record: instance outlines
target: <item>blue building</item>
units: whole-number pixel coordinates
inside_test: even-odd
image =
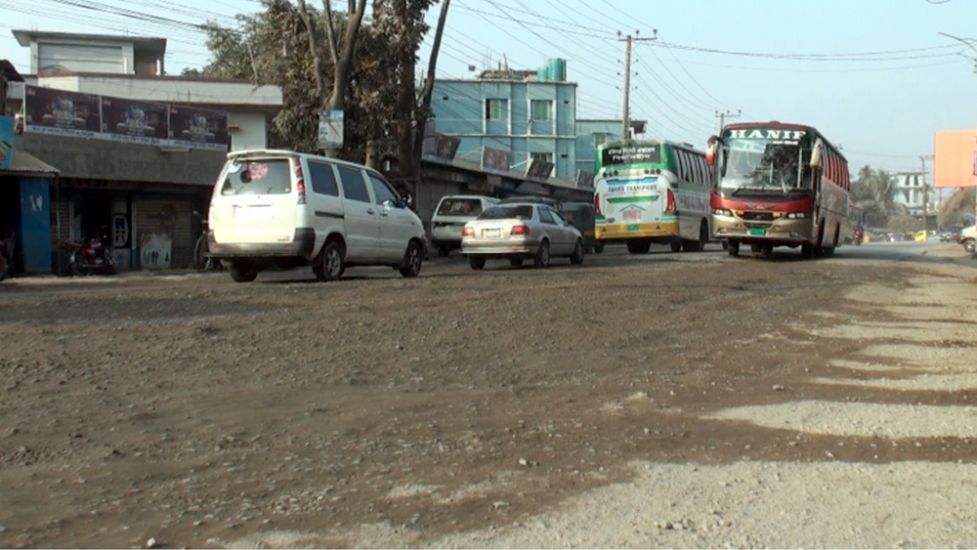
[[[577,119],[576,124],[576,169],[591,174],[595,173],[596,161],[596,148],[607,141],[619,140],[622,136],[623,121],[611,119]],[[637,120],[631,120],[631,137],[644,133],[647,121]]]
[[[515,71],[507,69],[485,71],[474,80],[440,79],[435,82],[432,98],[432,109],[437,133],[458,138],[460,142],[455,158],[463,160],[480,161],[484,147],[505,151],[511,154],[511,170],[524,171],[535,157],[555,165],[551,177],[573,181],[576,176],[576,83],[566,81],[566,62],[558,59],[550,62],[546,68],[538,71]]]

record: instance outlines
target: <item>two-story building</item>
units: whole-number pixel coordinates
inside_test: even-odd
[[[91,238],[103,227],[113,228],[116,261],[120,268],[181,268],[189,265],[214,182],[229,149],[266,147],[268,123],[282,105],[282,91],[276,86],[165,75],[166,39],[14,30],[13,34],[20,44],[31,49],[31,75],[24,75],[24,83],[9,88],[6,102],[23,115],[25,133],[17,137],[15,147],[32,155],[60,171],[47,193],[48,201],[34,199],[51,211],[53,247],[65,240]],[[57,272],[60,259],[56,252],[49,263]]]

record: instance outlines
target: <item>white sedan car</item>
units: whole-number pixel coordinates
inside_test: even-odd
[[[551,257],[567,257],[573,265],[580,265],[584,259],[584,248],[582,234],[549,205],[534,203],[507,203],[488,208],[475,220],[467,223],[462,230],[462,254],[467,256],[471,267],[477,270],[484,268],[487,258],[507,258],[514,267],[520,266],[525,259],[531,259],[536,267],[548,267]]]

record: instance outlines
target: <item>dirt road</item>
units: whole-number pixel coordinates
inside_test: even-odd
[[[977,309],[977,264],[950,247],[877,245],[844,249],[831,260],[800,261],[788,254],[769,261],[728,258],[720,253],[592,256],[583,268],[469,270],[459,262],[432,264],[418,280],[402,280],[389,270],[364,270],[337,284],[312,284],[304,273],[265,277],[252,285],[233,285],[226,275],[133,276],[107,280],[12,281],[0,287],[0,419],[0,547],[143,546],[151,537],[164,546],[930,546],[977,545],[971,482],[977,472]]]

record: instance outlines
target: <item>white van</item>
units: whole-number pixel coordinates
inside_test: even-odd
[[[411,200],[402,198],[380,174],[364,166],[330,158],[281,150],[248,150],[231,152],[213,191],[209,212],[208,242],[211,255],[229,264],[232,278],[238,282],[252,282],[262,269],[273,267],[286,268],[311,265],[318,280],[331,281],[341,277],[346,267],[357,265],[386,265],[398,270],[405,278],[419,275],[425,252],[425,233],[420,219],[408,207]]]
[[[495,198],[475,195],[449,195],[441,198],[436,209],[431,221],[431,233],[432,247],[436,249],[441,256],[448,256],[451,250],[461,248],[462,236],[462,230],[467,222],[475,220],[485,209],[497,204],[501,201]]]

